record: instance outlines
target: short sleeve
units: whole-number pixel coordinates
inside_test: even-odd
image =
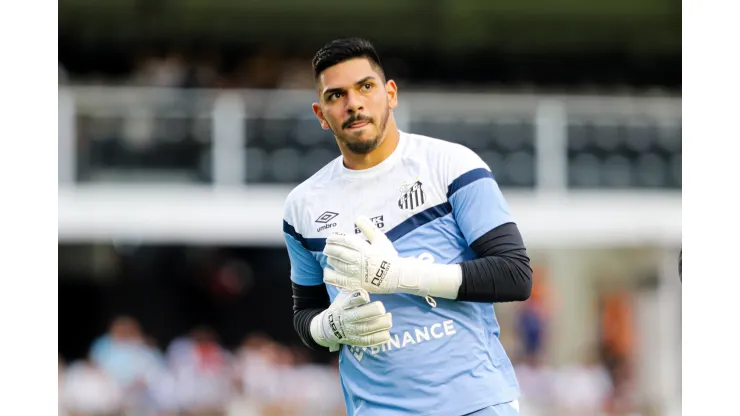
[[[449,155],[447,166],[447,181],[448,185],[447,198],[456,221],[469,245],[491,230],[501,225],[514,221],[506,201],[490,169],[482,159],[473,151],[463,146],[458,145]]]
[[[314,286],[324,284],[323,279],[323,269],[318,261],[306,246],[306,239],[296,230],[291,207],[289,202],[286,202],[286,206],[283,223],[283,231],[291,267],[291,281],[297,284],[305,286]]]

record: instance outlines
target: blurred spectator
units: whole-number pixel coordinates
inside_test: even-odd
[[[635,329],[633,321],[633,313],[630,295],[627,291],[619,290],[606,293],[602,295],[601,316],[601,337],[602,355],[604,356],[609,371],[613,373],[616,368],[623,365],[634,355],[635,335]]]
[[[630,363],[626,361],[622,361],[612,370],[613,387],[613,391],[611,396],[606,403],[606,410],[611,414],[619,415],[628,414],[636,414],[643,408],[643,404],[636,386],[636,381]]]
[[[108,333],[95,340],[91,350],[91,359],[119,383],[124,387],[145,379],[147,375],[158,362],[157,352],[146,343],[138,322],[129,316],[120,316],[115,318],[109,329]]]
[[[250,403],[266,414],[315,415],[334,414],[345,407],[337,368],[311,363],[306,356],[303,349],[291,348],[278,344],[263,334],[252,334],[245,339],[238,353],[239,365],[244,396],[252,399]]]
[[[182,87],[185,82],[187,74],[187,70],[184,57],[179,53],[169,53],[163,56],[153,56],[143,61],[138,69],[133,75],[133,82],[139,85],[155,87],[166,87],[173,88]]]
[[[517,306],[517,331],[520,338],[520,346],[524,355],[529,356],[539,355],[543,354],[543,348],[546,342],[549,319],[553,307],[551,290],[548,283],[546,272],[539,267],[534,270],[533,286],[531,296],[527,301]]]
[[[558,371],[554,387],[555,403],[561,414],[575,416],[589,416],[602,414],[607,400],[610,396],[612,391],[612,384],[607,370],[594,352],[590,351],[584,354],[581,362],[568,365]]]
[[[554,392],[557,373],[555,369],[546,364],[544,358],[540,355],[533,354],[524,356],[522,360],[515,365],[515,369],[520,387],[521,395],[521,402],[523,414],[530,416],[545,415],[544,411],[551,406],[555,399]]]
[[[231,364],[232,358],[228,352],[220,346],[216,334],[208,327],[197,327],[187,336],[173,340],[167,351],[167,360],[174,377],[178,405],[182,408],[189,411],[210,413],[220,411],[235,392],[234,379],[232,375]]]
[[[239,352],[239,369],[244,396],[253,398],[259,406],[280,407],[282,411],[289,411],[289,407],[301,388],[291,374],[294,359],[290,351],[263,334],[256,334],[246,337]]]
[[[158,351],[146,343],[138,322],[130,316],[118,316],[112,323],[108,333],[97,339],[93,344],[91,351],[91,361],[109,377],[123,390],[124,400],[127,408],[140,406],[142,401],[146,398],[147,386],[162,370],[162,361]]]
[[[60,394],[60,405],[71,414],[113,415],[121,410],[123,394],[116,381],[91,360],[82,360],[72,364],[66,371],[61,381]]]
[[[529,356],[533,356],[541,353],[542,349],[546,323],[544,317],[537,308],[525,302],[519,310],[518,317],[518,324],[521,337],[521,347],[525,355]]]

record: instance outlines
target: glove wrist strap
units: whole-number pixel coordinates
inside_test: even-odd
[[[462,280],[462,268],[457,264],[436,264],[417,260],[412,263],[406,264],[399,276],[399,291],[420,296],[429,296],[450,299],[456,299]]]
[[[317,344],[330,349],[330,351],[336,351],[340,348],[337,342],[332,342],[326,334],[324,327],[324,323],[326,314],[325,310],[311,320],[310,331],[312,337]]]

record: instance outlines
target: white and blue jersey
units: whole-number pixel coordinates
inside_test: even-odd
[[[323,268],[328,266],[323,251],[326,237],[332,232],[359,233],[353,222],[358,215],[366,215],[388,236],[401,256],[448,264],[474,259],[470,244],[490,230],[513,220],[503,196],[488,166],[473,152],[464,146],[432,138],[401,132],[400,143],[390,157],[372,168],[360,171],[345,169],[340,156],[291,192],[285,205],[284,232],[291,263],[291,278],[294,283],[306,286],[323,285]],[[372,300],[381,300],[392,316],[391,341],[376,347],[342,347],[340,354],[340,374],[348,415],[367,416],[427,415],[460,416],[491,406],[512,402],[519,397],[519,389],[512,365],[499,340],[499,326],[491,303],[462,302],[436,298],[437,308],[430,307],[424,298],[407,294],[370,295]],[[335,287],[327,286],[332,302],[338,292]]]

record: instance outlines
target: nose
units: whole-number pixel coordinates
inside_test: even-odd
[[[364,104],[360,94],[354,91],[349,91],[347,95],[347,111],[351,114],[359,112],[364,109]]]

